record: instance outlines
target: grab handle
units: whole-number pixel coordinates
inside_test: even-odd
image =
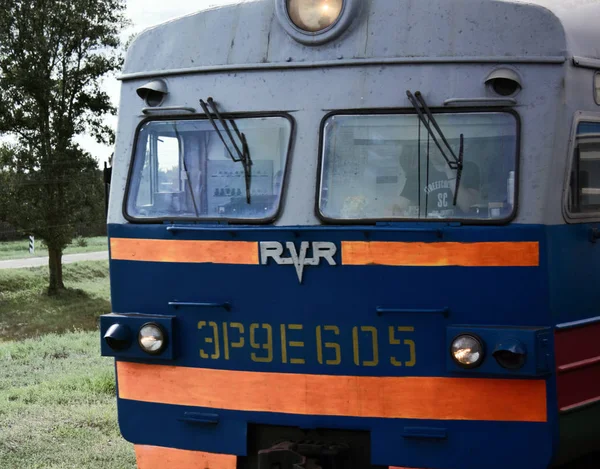
[[[176,308],[183,307],[188,307],[211,308],[221,308],[227,311],[231,311],[231,305],[229,302],[219,303],[192,302],[186,302],[172,301],[168,303],[168,305]]]
[[[389,308],[377,307],[376,310],[378,316],[397,314],[440,314],[444,316],[444,317],[448,317],[450,313],[450,308],[446,307],[438,309],[411,309]]]
[[[168,106],[164,107],[146,107],[142,109],[142,113],[146,115],[150,114],[154,114],[168,112],[174,112],[179,111],[188,112],[193,114],[196,113],[196,109],[194,108],[182,106]]]
[[[219,415],[210,413],[203,413],[185,412],[183,417],[179,418],[178,420],[186,423],[204,425],[217,425],[219,422]]]

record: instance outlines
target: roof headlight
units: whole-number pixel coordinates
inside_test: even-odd
[[[453,360],[460,366],[464,368],[474,368],[478,366],[483,362],[484,356],[484,347],[482,341],[474,335],[463,334],[456,337],[452,342],[450,352]]]
[[[147,83],[144,85],[139,87],[136,91],[139,97],[143,99],[146,104],[151,107],[157,107],[161,105],[165,99],[168,94],[168,88],[166,82],[162,80],[158,79]]]
[[[514,70],[507,68],[501,68],[495,70],[486,78],[485,82],[493,91],[496,94],[503,97],[511,97],[516,95],[522,90],[523,86],[521,78]]]
[[[287,8],[289,16],[295,26],[304,31],[313,33],[325,30],[333,25],[341,16],[344,4],[344,0],[287,0]]]
[[[140,328],[138,339],[139,344],[143,351],[149,354],[154,355],[160,354],[166,348],[166,336],[163,329],[158,324],[152,323],[147,323]]]

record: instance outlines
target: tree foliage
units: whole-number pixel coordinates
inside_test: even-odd
[[[93,211],[93,199],[102,200],[102,183],[98,176],[96,161],[75,142],[74,137],[83,134],[93,135],[100,143],[111,144],[114,138],[112,130],[103,122],[106,115],[115,113],[109,97],[101,88],[101,79],[120,69],[122,62],[121,47],[119,35],[126,23],[124,13],[126,0],[0,0],[0,134],[12,136],[10,145],[5,143],[0,151],[0,215],[13,224],[43,239],[49,248],[50,260],[50,294],[63,289],[61,259],[63,250],[75,234],[75,224]]]

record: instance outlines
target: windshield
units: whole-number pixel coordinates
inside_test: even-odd
[[[511,113],[435,113],[435,119],[453,151],[458,155],[463,134],[464,155],[460,185],[456,184],[457,170],[445,159],[426,128],[416,114],[354,115],[332,115],[324,123],[319,207],[322,217],[331,220],[401,220],[406,219],[429,220],[451,219],[458,220],[500,220],[509,218],[514,211],[515,173],[517,157],[517,119]]]
[[[248,180],[242,162],[232,160],[227,148],[210,122],[206,119],[150,121],[141,126],[138,134],[132,171],[130,178],[126,212],[133,219],[221,219],[266,221],[275,217],[279,208],[292,128],[291,120],[285,117],[237,118],[234,125],[245,135],[251,157]]]

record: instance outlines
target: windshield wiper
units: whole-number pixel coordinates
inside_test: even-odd
[[[193,189],[189,171],[187,167],[187,164],[185,160],[185,153],[182,160],[182,162],[184,171],[186,175],[187,186],[188,186],[191,195],[193,207],[196,215],[196,217],[200,217],[199,211],[197,206],[196,199]],[[177,139],[180,146],[183,140],[182,140],[179,132],[177,128],[177,123],[173,124],[173,129]]]
[[[246,191],[246,200],[249,205],[251,202],[251,196],[250,192],[251,186],[251,179],[252,175],[251,170],[252,162],[245,134],[240,132],[234,120],[229,118],[229,122],[241,144],[241,150],[233,136],[227,123],[220,113],[212,97],[209,97],[206,104],[201,98],[199,101],[204,112],[207,116],[213,128],[218,135],[233,162],[241,162],[244,170],[244,175]],[[217,124],[207,106],[210,106],[212,112],[217,118],[221,125],[224,129],[234,149],[234,153],[230,148]]]
[[[457,199],[462,175],[464,156],[464,134],[460,133],[460,143],[459,154],[457,157],[450,145],[419,90],[414,95],[407,89],[407,95],[411,103],[415,109],[420,120],[428,131],[437,147],[450,168],[457,171],[453,205],[457,205]],[[440,144],[430,124],[431,123],[439,135],[447,150],[449,150],[450,158],[446,153]]]

